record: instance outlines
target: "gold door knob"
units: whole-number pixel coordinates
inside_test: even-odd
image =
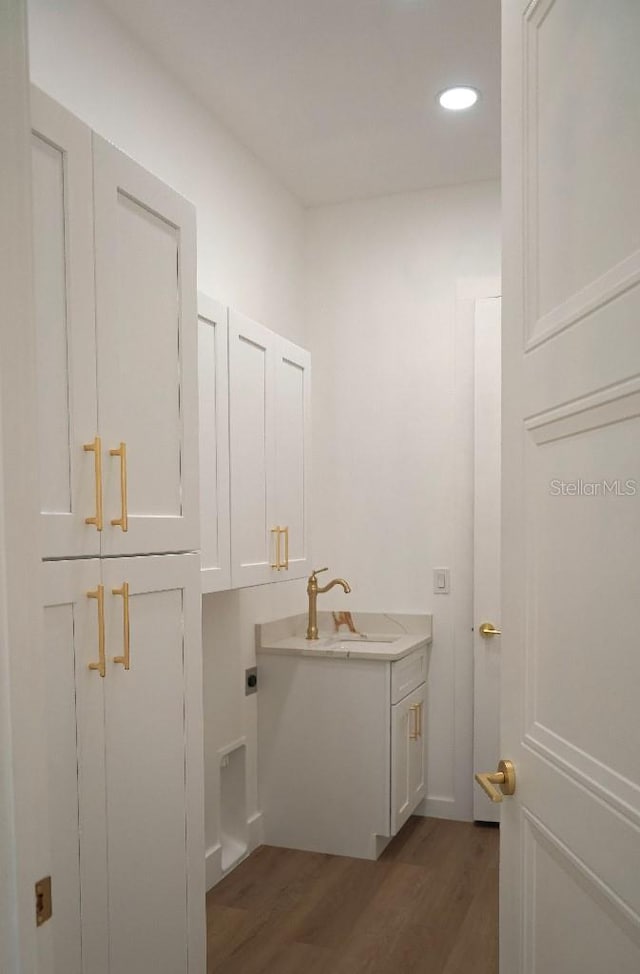
[[[511,796],[515,793],[516,781],[515,768],[512,761],[508,760],[500,760],[497,772],[480,772],[475,774],[475,779],[480,785],[492,801],[498,803],[503,801],[503,795]],[[494,785],[499,785],[501,790],[498,790]]]
[[[486,622],[481,624],[479,628],[480,635],[484,638],[488,638],[497,635],[501,635],[502,631],[494,626],[494,624],[490,622]]]

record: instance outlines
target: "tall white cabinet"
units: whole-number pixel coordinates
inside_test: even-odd
[[[53,854],[53,914],[50,925],[57,974],[201,974],[205,967],[202,703],[200,577],[198,508],[195,214],[192,206],[38,91],[33,92],[34,265],[38,364],[46,674],[49,689],[46,752],[49,775],[49,816]]]

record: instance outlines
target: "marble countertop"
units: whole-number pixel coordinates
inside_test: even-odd
[[[323,658],[390,661],[398,660],[419,649],[425,648],[432,642],[432,615],[353,612],[350,617],[357,632],[352,632],[343,626],[337,632],[332,611],[318,612],[319,640],[307,640],[305,636],[307,621],[306,613],[267,623],[256,625],[256,653],[264,653]]]

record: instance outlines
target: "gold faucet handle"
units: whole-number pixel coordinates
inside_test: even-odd
[[[328,567],[324,567],[324,568],[312,570],[312,572],[310,578],[311,579],[315,578],[319,573],[323,572],[328,571]]]

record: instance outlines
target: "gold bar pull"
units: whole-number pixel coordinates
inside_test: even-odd
[[[276,559],[275,563],[271,563],[271,568],[280,571],[283,566],[281,565],[280,556],[281,551],[280,546],[280,540],[281,528],[277,526],[271,530],[271,534],[276,536]]]
[[[509,760],[500,760],[497,772],[483,772],[475,774],[475,779],[480,785],[488,796],[495,804],[503,801],[503,795],[512,796],[515,792],[516,783],[515,768],[513,762]],[[501,790],[498,790],[494,785],[499,785]]]
[[[106,674],[105,639],[104,595],[104,587],[101,583],[97,588],[86,593],[88,598],[93,598],[97,600],[98,614],[98,661],[89,663],[88,666],[89,670],[97,670],[103,679]]]
[[[96,512],[94,516],[84,518],[87,525],[94,525],[98,531],[103,531],[103,496],[102,473],[102,451],[101,438],[97,435],[92,443],[84,444],[83,447],[84,452],[94,452],[95,498],[95,506]]]
[[[128,532],[127,486],[127,462],[126,443],[121,442],[119,448],[110,449],[110,456],[114,457],[116,456],[120,457],[120,476],[121,498],[121,516],[118,518],[111,519],[111,525],[116,526],[120,526],[123,532]]]
[[[419,708],[418,705],[411,705],[409,713],[409,741],[416,741],[418,737],[418,712]]]
[[[284,535],[285,542],[284,551],[284,564],[280,566],[286,570],[290,569],[289,568],[289,530],[288,526],[284,527],[281,530]]]
[[[123,582],[122,586],[118,588],[112,588],[112,595],[123,597],[123,655],[113,657],[113,662],[117,664],[122,664],[125,670],[130,670],[130,631],[129,608],[129,582]]]

